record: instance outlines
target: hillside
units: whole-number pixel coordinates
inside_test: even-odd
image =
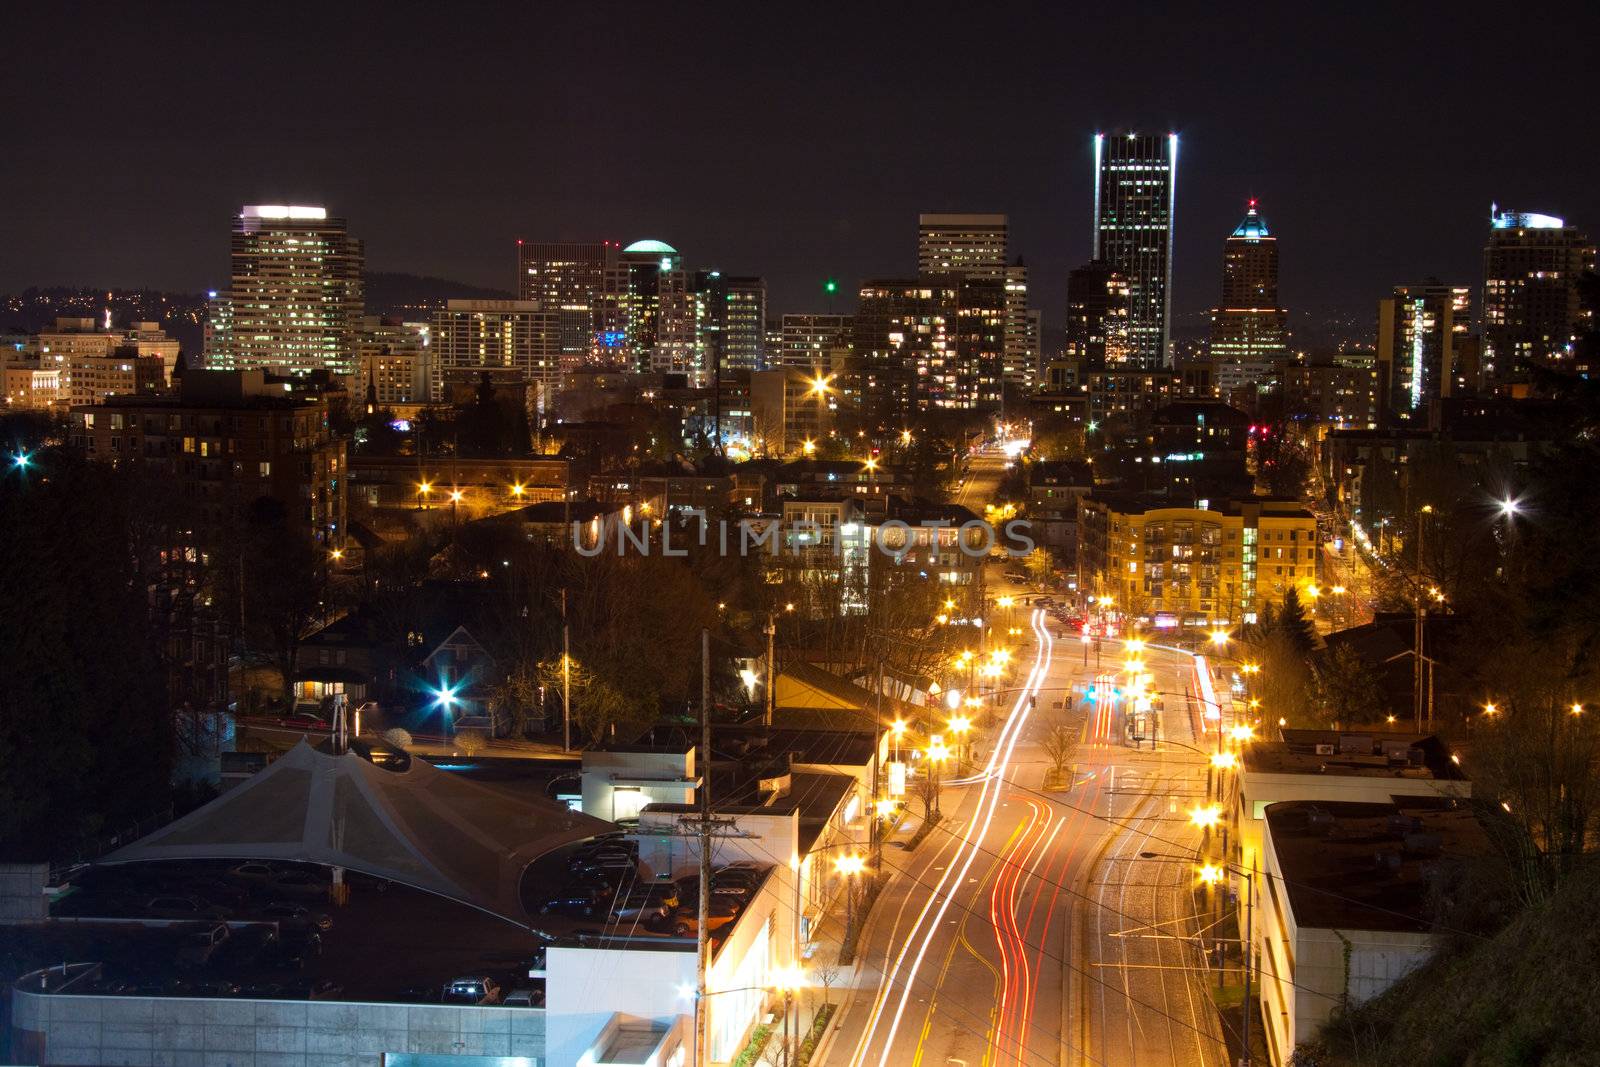
[[[1302,1067],[1571,1067],[1600,1064],[1600,953],[1600,870],[1599,866],[1573,878],[1548,902],[1527,910],[1492,938],[1444,949],[1433,962],[1329,1027],[1321,1047],[1304,1050],[1295,1062]]]

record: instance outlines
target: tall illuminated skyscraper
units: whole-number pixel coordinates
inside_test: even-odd
[[[292,205],[246,205],[234,219],[231,248],[231,288],[221,318],[231,318],[226,331],[212,330],[213,349],[207,351],[208,365],[219,368],[261,368],[280,374],[325,369],[343,377],[355,374],[357,341],[363,318],[363,244],[349,235],[344,219],[330,217],[324,207]]]
[[[1597,250],[1587,236],[1558,217],[1531,213],[1494,211],[1485,253],[1482,299],[1483,376],[1493,385],[1517,379],[1519,361],[1574,371],[1570,365],[1576,335],[1588,326],[1589,314],[1579,302],[1578,281],[1582,274],[1595,268]]]
[[[1220,305],[1212,311],[1210,351],[1218,382],[1225,386],[1260,383],[1286,355],[1287,312],[1277,304],[1279,263],[1276,237],[1272,235],[1253,198],[1248,203],[1246,216],[1224,242],[1223,282]]]
[[[1093,259],[1106,262],[1129,285],[1128,326],[1131,365],[1153,370],[1169,364],[1171,267],[1173,247],[1178,139],[1176,134],[1152,135],[1127,132],[1112,134],[1097,133],[1094,138],[1094,178]]]
[[[1380,373],[1380,400],[1387,414],[1402,421],[1434,424],[1441,399],[1452,395],[1457,385],[1458,362],[1466,354],[1463,343],[1470,331],[1470,293],[1466,287],[1444,285],[1431,279],[1426,284],[1395,287],[1392,295],[1379,301],[1377,361]]]

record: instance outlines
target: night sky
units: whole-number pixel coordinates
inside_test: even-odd
[[[1181,133],[1175,310],[1186,324],[1218,296],[1221,242],[1254,194],[1282,243],[1283,299],[1292,309],[1367,318],[1386,287],[1431,276],[1476,286],[1489,203],[1559,214],[1600,233],[1594,16],[1581,8],[1371,8],[1321,8],[1326,18],[1207,7],[1178,18],[1151,7],[1107,17],[1105,5],[755,4],[522,3],[499,9],[461,4],[303,7],[243,4],[82,6],[11,14],[3,78],[7,165],[0,169],[0,291],[50,284],[164,287],[191,292],[226,285],[229,217],[242,202],[324,203],[367,242],[368,266],[511,288],[515,238],[668,240],[694,265],[768,277],[772,312],[824,309],[819,281],[912,273],[918,211],[998,211],[1012,216],[1013,249],[1035,267],[1033,303],[1059,325],[1066,272],[1090,255],[1090,134],[1099,127]]]

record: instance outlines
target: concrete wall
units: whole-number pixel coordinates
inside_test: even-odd
[[[44,1064],[133,1065],[140,1067],[378,1067],[385,1053],[422,1053],[461,1056],[525,1056],[545,1065],[546,1013],[543,1009],[305,1001],[71,995],[22,991],[15,990],[13,1025],[19,1048],[38,1048]]]
[[[584,813],[607,821],[635,816],[644,805],[652,803],[682,804],[692,801],[695,770],[694,752],[691,748],[687,753],[659,752],[639,752],[592,750],[583,752],[582,789],[582,805]]]
[[[42,922],[48,917],[48,900],[44,892],[49,869],[46,864],[0,863],[0,924]]]

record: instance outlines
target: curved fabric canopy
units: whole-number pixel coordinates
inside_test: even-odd
[[[519,924],[527,924],[518,889],[523,872],[532,858],[564,844],[613,829],[610,823],[578,813],[536,794],[520,800],[438,769],[414,757],[405,771],[388,771],[353,753],[336,757],[319,753],[303,740],[289,752],[239,786],[183,818],[101,859],[105,863],[192,859],[241,859],[292,861],[344,867],[456,900]]]

